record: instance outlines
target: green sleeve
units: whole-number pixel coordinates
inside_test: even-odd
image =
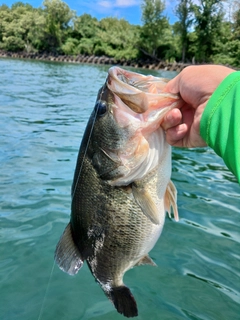
[[[200,133],[202,137],[211,148],[221,157],[222,157],[225,163],[230,170],[236,177],[240,184],[240,72],[236,71],[227,76],[220,84],[211,96],[203,113],[200,123]]]

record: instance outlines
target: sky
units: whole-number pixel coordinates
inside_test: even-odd
[[[89,14],[93,17],[95,17],[99,20],[105,17],[117,17],[118,19],[123,18],[131,24],[136,24],[141,25],[141,6],[142,0],[66,0],[63,2],[67,3],[71,10],[75,10],[79,16],[85,13]],[[169,22],[172,24],[176,21],[176,17],[174,16],[173,9],[175,8],[176,0],[166,0],[165,3],[166,8],[164,14],[169,18]],[[41,7],[43,0],[31,0],[27,1],[23,0],[22,2],[31,4],[34,7]],[[21,0],[1,0],[0,5],[3,4],[10,6],[14,3]]]

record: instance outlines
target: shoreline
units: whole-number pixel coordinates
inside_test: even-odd
[[[149,60],[133,60],[129,61],[124,59],[119,60],[111,58],[105,56],[83,55],[69,56],[71,55],[61,55],[46,53],[35,53],[17,52],[19,53],[12,52],[8,52],[0,50],[0,58],[26,59],[44,61],[58,62],[73,63],[84,63],[101,65],[112,65],[127,66],[135,68],[139,68],[153,70],[157,70],[174,71],[179,72],[183,70],[183,69],[192,64],[186,63],[179,63],[175,62],[173,63],[169,63],[164,61],[156,62]]]

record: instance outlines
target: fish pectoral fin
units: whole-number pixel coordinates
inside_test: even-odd
[[[77,247],[73,240],[70,222],[65,229],[56,247],[55,254],[54,258],[60,269],[67,273],[71,275],[75,275],[83,265],[83,260]]]
[[[172,181],[170,180],[167,187],[165,194],[164,199],[165,210],[167,211],[170,218],[171,218],[171,206],[173,209],[174,217],[176,221],[179,221],[179,218],[177,204],[177,191]]]
[[[135,200],[142,210],[143,214],[147,217],[155,224],[160,224],[159,214],[158,209],[150,194],[146,189],[142,187],[137,187],[133,182],[132,186],[132,190]]]
[[[135,265],[135,266],[146,265],[157,266],[153,260],[148,256],[150,255],[147,255],[145,256],[138,261]]]

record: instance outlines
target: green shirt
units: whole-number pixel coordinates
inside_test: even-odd
[[[211,96],[203,113],[200,123],[200,133],[202,137],[211,148],[221,157],[222,157],[225,163],[230,170],[236,177],[240,184],[240,72],[233,72],[223,80]]]

